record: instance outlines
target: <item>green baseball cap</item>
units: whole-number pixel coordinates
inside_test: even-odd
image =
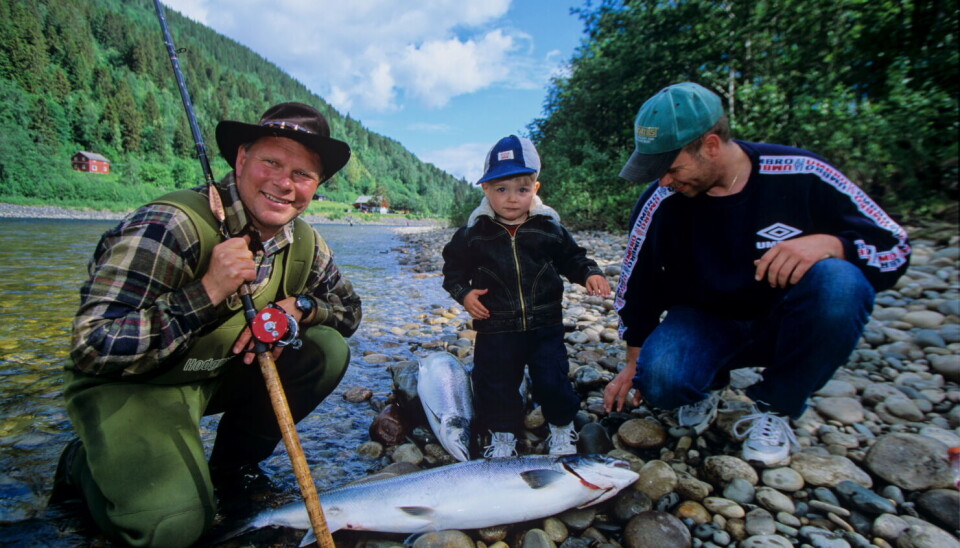
[[[683,147],[697,139],[717,123],[724,114],[720,97],[697,83],[685,82],[666,87],[645,102],[638,111],[634,124],[635,150],[618,175],[632,182],[646,183],[658,179],[664,175]]]

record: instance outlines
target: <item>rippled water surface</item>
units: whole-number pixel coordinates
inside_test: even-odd
[[[64,444],[74,435],[63,405],[61,372],[67,361],[71,319],[78,305],[79,288],[85,278],[86,264],[102,232],[114,225],[113,221],[36,220],[0,219],[0,545],[89,546],[89,539],[73,530],[70,521],[45,509],[57,460]],[[375,413],[367,404],[348,404],[341,396],[346,388],[363,385],[384,396],[390,389],[390,378],[383,365],[367,365],[360,357],[368,351],[413,358],[406,335],[401,342],[389,329],[415,321],[415,316],[435,304],[446,306],[453,304],[439,286],[439,278],[416,279],[398,266],[395,249],[400,243],[393,228],[376,226],[319,225],[319,230],[335,252],[335,259],[363,299],[364,320],[359,331],[350,339],[353,355],[350,368],[336,392],[298,426],[304,450],[320,490],[361,477],[380,464],[357,456],[356,447],[368,438],[367,430]],[[285,492],[296,493],[296,486],[282,443],[264,466]],[[207,417],[202,424],[208,450],[214,434],[217,417]]]

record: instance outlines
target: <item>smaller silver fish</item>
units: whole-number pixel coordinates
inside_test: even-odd
[[[430,426],[440,443],[449,454],[460,461],[470,460],[471,426],[473,418],[472,382],[461,362],[454,356],[446,352],[435,352],[419,360],[419,369],[417,391]]]

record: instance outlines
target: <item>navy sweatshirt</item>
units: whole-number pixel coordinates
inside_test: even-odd
[[[824,159],[805,150],[786,146],[735,141],[751,158],[752,172],[743,190],[734,195],[717,197],[701,194],[691,199],[653,182],[641,196],[631,216],[629,235],[615,302],[620,318],[620,336],[631,346],[640,346],[659,322],[662,312],[678,304],[695,306],[728,318],[750,319],[766,312],[783,289],[772,289],[766,280],[756,282],[754,262],[779,241],[814,234],[832,234],[843,242],[846,259],[859,267],[877,292],[892,286],[908,267],[910,248],[905,230],[896,223],[857,186]]]

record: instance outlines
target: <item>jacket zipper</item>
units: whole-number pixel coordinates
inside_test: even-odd
[[[506,227],[503,227],[508,233],[511,239],[511,245],[514,261],[517,276],[518,296],[520,302],[522,327],[525,332],[527,328],[525,304],[522,291],[521,271],[517,254],[516,239],[516,233],[518,233],[520,225],[518,225],[517,230],[512,235]]]

